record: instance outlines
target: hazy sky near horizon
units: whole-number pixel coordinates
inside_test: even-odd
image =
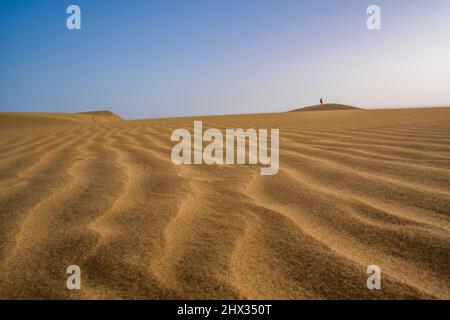
[[[327,101],[366,107],[402,107],[450,105],[450,1],[446,0],[345,0],[177,0],[146,1],[78,0],[0,0],[0,111],[30,111],[73,112],[108,109],[130,119],[173,116],[268,112],[284,111],[306,105],[317,104],[321,96]],[[382,31],[371,31],[366,28],[367,8],[371,3],[381,6]],[[66,27],[66,9],[72,3],[81,7],[82,29],[70,31]]]

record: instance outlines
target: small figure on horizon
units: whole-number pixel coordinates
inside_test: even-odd
[[[324,101],[323,102],[323,98],[320,99],[320,104],[323,105]]]

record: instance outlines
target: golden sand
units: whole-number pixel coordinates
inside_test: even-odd
[[[125,121],[111,114],[0,114],[0,299],[36,298],[65,299],[217,299],[390,299],[421,298],[450,300],[450,108],[428,109],[329,111]],[[177,128],[191,128],[194,120],[203,120],[204,127],[225,128],[280,128],[280,170],[276,176],[261,176],[258,166],[238,165],[174,165],[171,161],[171,131]],[[372,264],[380,266],[382,273],[382,289],[371,291],[366,288],[366,267]],[[66,290],[66,267],[79,264],[82,272],[82,290]]]

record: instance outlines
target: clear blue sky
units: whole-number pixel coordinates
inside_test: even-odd
[[[144,118],[170,116],[284,111],[298,106],[316,104],[321,96],[330,101],[370,107],[450,105],[450,0],[412,0],[406,1],[386,0],[310,0],[178,0],[145,1],[81,0],[0,0],[0,111],[34,111],[75,112],[99,109],[109,109],[127,118]],[[382,11],[382,31],[369,31],[366,27],[366,10],[369,4],[378,4]],[[71,3],[81,6],[82,30],[70,32],[66,27],[66,9]]]

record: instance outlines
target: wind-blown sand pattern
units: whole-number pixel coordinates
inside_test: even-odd
[[[6,299],[319,299],[404,299],[409,298],[450,299],[450,108],[428,109],[331,111],[127,121],[106,115],[7,114],[0,114],[0,299]],[[172,129],[181,128],[193,129],[193,120],[203,120],[204,127],[224,128],[280,128],[280,172],[274,176],[261,176],[258,166],[232,165],[173,165],[170,158]],[[82,269],[82,290],[66,290],[66,268],[74,263]],[[366,268],[372,264],[379,265],[382,272],[382,290],[368,290]]]

